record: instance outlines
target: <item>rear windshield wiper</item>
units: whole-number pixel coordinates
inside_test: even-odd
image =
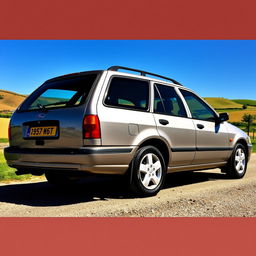
[[[52,103],[44,105],[42,106],[44,107],[57,105],[67,104],[69,102],[67,101],[64,101],[60,102]]]
[[[40,104],[37,104],[38,108],[43,112],[47,112],[47,110],[44,105]]]

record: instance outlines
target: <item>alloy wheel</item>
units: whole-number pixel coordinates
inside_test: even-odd
[[[242,174],[245,170],[246,164],[246,157],[245,153],[242,148],[238,148],[235,154],[235,167],[238,173]]]
[[[139,169],[139,178],[142,184],[146,189],[151,190],[155,189],[159,184],[161,181],[163,171],[162,169],[162,165],[160,159],[156,155],[152,153],[149,153],[144,156],[140,162]]]

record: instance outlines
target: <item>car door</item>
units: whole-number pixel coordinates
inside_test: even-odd
[[[194,159],[193,164],[202,164],[209,163],[222,162],[226,161],[229,152],[229,148],[228,133],[225,123],[221,123],[217,122],[217,115],[214,110],[209,107],[202,99],[190,91],[181,89],[180,90],[189,108],[196,130],[196,154]]]
[[[154,84],[154,96],[153,113],[159,135],[167,141],[171,148],[172,153],[169,165],[173,167],[176,166],[188,165],[192,163],[195,155],[195,128],[192,119],[187,118],[187,112],[182,101],[174,87],[161,84]]]

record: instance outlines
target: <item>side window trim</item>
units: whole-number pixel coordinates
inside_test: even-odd
[[[168,115],[166,112],[165,106],[164,105],[163,100],[158,88],[156,83],[154,83],[154,91],[156,89],[161,101],[165,114]],[[154,94],[154,98],[155,100],[155,96]],[[154,112],[155,114],[155,109]]]
[[[103,95],[102,103],[105,107],[112,108],[122,109],[127,110],[145,112],[151,112],[151,97],[152,99],[151,85],[150,81],[146,79],[141,79],[127,76],[119,75],[113,75],[111,76],[110,76],[107,82],[107,85],[105,91]],[[124,106],[119,106],[109,105],[106,103],[105,103],[109,90],[111,82],[113,78],[121,78],[135,80],[143,81],[148,83],[148,94],[149,92],[148,99],[148,108],[144,110],[145,109],[138,109],[128,108]]]
[[[192,115],[185,99],[180,91],[181,90],[177,87],[175,87],[175,89],[182,102],[186,112],[187,116],[187,118],[192,118]]]
[[[150,108],[150,113],[154,113],[154,96],[155,98],[154,91],[154,83],[153,81],[149,81],[150,83],[150,100],[149,104],[150,102],[150,106],[149,110]]]

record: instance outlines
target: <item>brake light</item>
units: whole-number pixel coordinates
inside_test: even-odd
[[[11,139],[11,120],[9,121],[8,132],[8,138],[10,142]]]
[[[84,117],[83,126],[83,135],[84,139],[97,139],[101,138],[100,125],[99,119],[97,115],[87,115]]]

